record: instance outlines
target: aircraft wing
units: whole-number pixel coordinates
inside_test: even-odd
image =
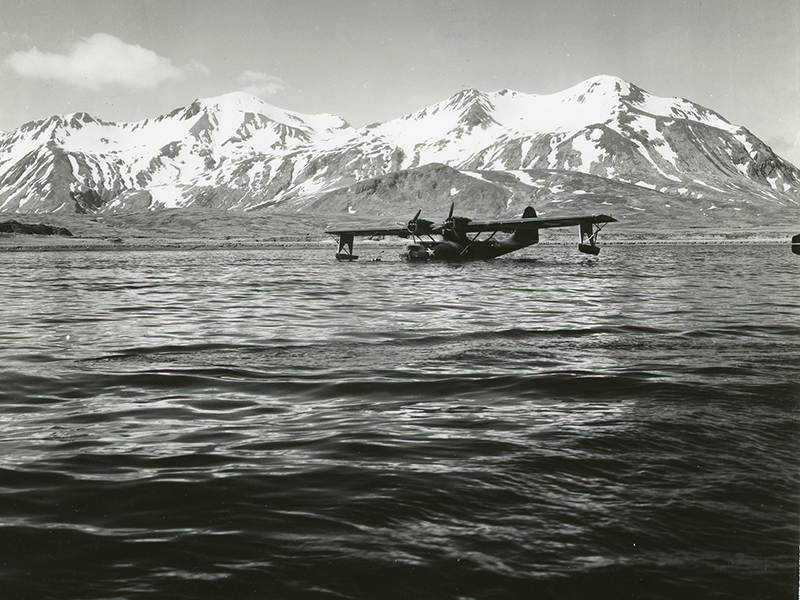
[[[338,236],[375,236],[379,235],[390,236],[397,236],[406,238],[410,235],[407,227],[382,228],[377,227],[375,228],[343,229],[327,229],[325,233]]]
[[[537,230],[543,228],[549,228],[575,226],[589,224],[616,222],[615,218],[605,215],[589,215],[587,216],[578,216],[543,218],[536,217],[532,218],[520,218],[507,220],[485,221],[470,221],[466,226],[466,232],[480,232],[493,231],[510,233],[522,230]]]

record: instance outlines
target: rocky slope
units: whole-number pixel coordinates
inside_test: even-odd
[[[402,217],[420,207],[435,212],[456,200],[462,213],[477,216],[517,215],[530,203],[542,214],[570,211],[609,212],[622,219],[651,219],[751,225],[800,214],[800,172],[744,128],[732,124],[716,113],[684,99],[655,97],[623,80],[601,75],[555,95],[534,95],[504,90],[489,94],[467,89],[440,103],[389,122],[356,129],[334,115],[304,115],[276,108],[248,94],[236,93],[194,103],[163,116],[137,123],[107,123],[81,112],[30,123],[0,137],[0,212],[116,212],[192,206],[212,209],[341,212],[358,215],[390,214]]]

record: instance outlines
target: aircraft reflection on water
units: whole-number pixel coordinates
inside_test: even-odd
[[[539,242],[539,229],[578,226],[580,235],[579,251],[594,255],[598,254],[597,237],[604,224],[618,221],[608,215],[538,218],[534,209],[530,206],[526,208],[521,218],[489,221],[475,221],[469,218],[454,216],[454,202],[447,217],[439,226],[429,220],[420,218],[421,210],[403,227],[382,227],[351,229],[329,229],[325,232],[338,238],[338,250],[335,257],[339,260],[350,261],[359,258],[353,252],[354,237],[383,236],[396,236],[413,240],[400,257],[410,261],[448,261],[452,262],[489,259],[522,249]],[[507,234],[501,238],[498,233]]]

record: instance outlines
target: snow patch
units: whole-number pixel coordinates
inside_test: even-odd
[[[607,154],[603,148],[598,146],[592,137],[595,132],[600,130],[595,129],[584,135],[578,135],[572,139],[572,148],[580,154],[581,158],[581,164],[576,168],[572,165],[572,170],[590,174],[592,165],[596,163],[602,163],[607,156]]]
[[[719,192],[724,193],[724,190],[697,179],[692,180],[698,184],[703,186],[714,190]]]
[[[478,173],[473,171],[461,171],[462,174],[466,175],[483,182],[492,183],[484,177]]]
[[[534,180],[532,176],[528,173],[524,171],[515,170],[509,171],[519,182],[532,187],[541,188],[543,187],[543,182],[540,180]]]
[[[77,162],[77,161],[73,155],[69,154],[68,157],[71,166],[73,177],[78,180],[79,170],[79,166]]]
[[[776,175],[771,177],[766,177],[767,181],[773,189],[778,190],[778,184],[777,184],[779,179]]]

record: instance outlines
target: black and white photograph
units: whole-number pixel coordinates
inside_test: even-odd
[[[800,2],[790,0],[0,0],[0,600],[796,600],[800,574]]]

